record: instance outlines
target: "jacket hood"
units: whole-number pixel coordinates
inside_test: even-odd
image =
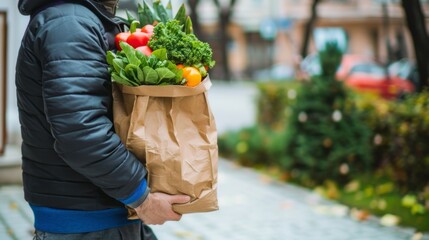
[[[42,7],[57,3],[57,2],[61,2],[61,0],[19,0],[18,4],[18,8],[19,10],[22,15],[30,15],[32,14]],[[90,0],[76,0],[76,2],[101,2],[110,13],[114,14],[118,1],[119,0],[98,0],[94,1]]]

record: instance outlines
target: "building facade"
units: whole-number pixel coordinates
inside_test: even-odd
[[[253,0],[249,1],[239,0],[234,9],[233,18],[228,30],[231,37],[229,52],[230,66],[237,76],[249,75],[253,70],[277,65],[284,66],[295,66],[299,60],[306,56],[300,55],[305,27],[311,15],[311,5],[314,0]],[[368,56],[382,64],[400,58],[407,58],[414,59],[414,51],[411,38],[406,23],[400,1],[384,1],[389,3],[384,10],[382,0],[324,0],[317,6],[318,17],[314,28],[340,28],[345,31],[348,41],[347,53]],[[208,33],[213,32],[212,28],[216,28],[216,9],[211,1],[205,1],[199,9],[201,20],[205,25]],[[429,26],[429,1],[423,1],[423,6],[426,13],[428,26]],[[314,39],[312,36],[309,47],[309,54],[317,51]],[[212,43],[216,46],[216,39]]]

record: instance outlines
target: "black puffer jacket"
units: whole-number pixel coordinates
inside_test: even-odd
[[[124,146],[114,131],[112,121],[111,83],[105,58],[105,52],[113,47],[113,37],[119,30],[119,20],[105,10],[103,4],[90,0],[74,0],[80,4],[71,4],[66,1],[38,0],[19,0],[19,8],[21,13],[32,17],[23,39],[16,66],[16,83],[19,113],[23,140],[22,148],[23,174],[25,197],[30,204],[64,209],[97,210],[124,205],[115,199],[126,199],[138,186],[147,173],[144,167]]]

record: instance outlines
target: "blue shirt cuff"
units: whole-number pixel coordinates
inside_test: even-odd
[[[134,208],[138,207],[141,203],[143,203],[150,191],[149,187],[147,185],[147,180],[145,179],[143,179],[137,188],[130,196],[126,198],[118,199],[118,200],[126,205],[131,207]]]

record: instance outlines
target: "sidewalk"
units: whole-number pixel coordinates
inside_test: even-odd
[[[313,193],[301,188],[271,180],[268,176],[259,174],[250,169],[237,166],[230,162],[222,159],[219,168],[219,198],[220,210],[215,212],[184,215],[180,222],[170,222],[153,228],[160,240],[292,240],[412,240],[413,230],[393,227],[382,227],[375,218],[365,222],[359,222],[352,219],[345,214],[346,208],[323,199]],[[0,188],[0,240],[22,240],[31,239],[33,216],[27,204],[23,199],[23,194],[20,186],[5,186]],[[330,209],[330,211],[320,211],[323,209]],[[429,239],[428,235],[421,239]]]
[[[184,215],[180,222],[169,222],[163,225],[152,227],[160,240],[308,240],[429,240],[429,236],[413,239],[414,230],[395,227],[382,227],[376,217],[362,223],[352,219],[346,213],[350,210],[345,207],[321,198],[317,194],[302,188],[276,181],[251,169],[238,166],[231,162],[220,158],[219,167],[219,175],[218,194],[220,210],[215,212]],[[214,87],[209,92],[209,99],[220,133],[229,130],[252,124],[255,118],[254,101],[255,89],[245,84],[235,84],[215,83]],[[23,198],[22,188],[19,184],[0,187],[0,240],[22,240],[31,239],[33,217],[31,211]]]

